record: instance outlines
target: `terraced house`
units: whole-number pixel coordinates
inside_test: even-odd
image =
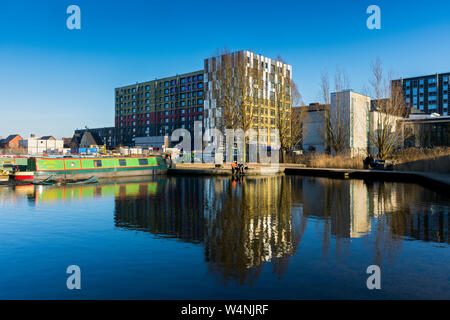
[[[189,130],[193,136],[195,120],[202,122],[203,128],[213,127],[222,119],[221,106],[217,104],[218,97],[213,89],[214,73],[214,65],[218,59],[214,57],[204,59],[205,69],[121,87],[115,89],[115,125],[117,137],[117,144],[126,145],[134,145],[136,137],[170,136],[175,129],[184,128]],[[259,70],[261,79],[258,89],[255,93],[251,104],[258,113],[252,114],[251,127],[257,130],[262,129],[272,129],[276,127],[277,112],[274,104],[275,94],[274,83],[277,72],[289,82],[292,76],[292,67],[281,62],[267,58],[249,51],[239,51],[235,53],[244,59],[246,68]],[[270,145],[270,135],[266,139]],[[251,82],[255,80],[248,75]]]

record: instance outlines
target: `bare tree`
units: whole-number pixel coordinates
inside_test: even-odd
[[[254,116],[258,113],[259,91],[262,87],[262,70],[257,66],[251,68],[242,51],[232,53],[227,49],[223,49],[216,58],[213,58],[213,64],[212,69],[214,75],[213,82],[213,94],[220,114],[219,118],[218,128],[222,130],[227,129],[241,129],[245,132],[253,126]]]
[[[291,99],[292,103],[291,120],[291,146],[295,148],[296,147],[301,144],[306,133],[306,126],[304,125],[307,120],[308,112],[307,108],[303,106],[303,101],[300,93],[298,90],[297,86],[293,80],[291,86]]]
[[[325,112],[325,122],[323,135],[327,149],[331,149],[336,154],[342,153],[347,147],[349,135],[349,122],[348,111],[345,105],[341,94],[336,94],[333,102],[333,107],[331,107],[330,94],[330,83],[328,74],[324,71],[321,76],[321,92],[324,105],[330,105],[330,109]],[[346,73],[339,68],[336,68],[334,79],[334,88],[336,93],[340,92],[349,87],[349,82]]]
[[[275,126],[278,131],[281,155],[281,162],[285,162],[286,151],[295,144],[298,144],[299,135],[301,128],[304,113],[301,109],[294,112],[293,106],[301,101],[301,96],[295,83],[291,78],[291,77],[284,61],[279,55],[276,59],[282,63],[282,67],[277,69],[274,79],[273,94],[271,101],[275,108]]]
[[[403,142],[409,135],[407,128],[400,128],[400,121],[397,121],[407,115],[407,110],[402,87],[392,82],[391,73],[384,77],[381,60],[378,57],[377,60],[371,64],[372,78],[370,82],[372,89],[372,93],[376,100],[373,102],[374,110],[372,127],[369,134],[370,141],[377,150],[379,158],[384,159],[389,156],[399,147],[403,146]]]

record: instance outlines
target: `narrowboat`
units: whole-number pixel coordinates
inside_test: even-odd
[[[167,174],[167,166],[165,161],[161,155],[150,155],[148,156],[127,156],[90,158],[86,157],[74,158],[45,158],[33,157],[28,159],[27,169],[24,171],[19,171],[14,174],[14,182],[17,184],[38,183],[48,179],[77,181],[78,180],[84,180],[96,177],[100,179],[104,179],[120,177],[151,176],[163,174]]]
[[[1,170],[0,168],[0,184],[4,184],[9,182],[10,176],[9,172],[5,170]]]

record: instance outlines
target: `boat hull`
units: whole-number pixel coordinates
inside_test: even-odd
[[[21,172],[20,171],[15,174],[15,184],[34,183],[40,184],[45,180],[51,178],[51,180],[64,181],[74,181],[85,180],[94,177],[98,179],[112,179],[122,177],[133,177],[140,176],[151,177],[157,175],[162,175],[167,173],[167,166],[164,159],[158,154],[153,156],[129,157],[110,157],[88,158],[30,158],[28,161],[27,171]]]
[[[41,171],[35,172],[34,178],[34,182],[41,181],[50,177],[61,178],[69,180],[79,180],[88,179],[95,175],[99,180],[103,179],[107,179],[123,177],[149,176],[159,175],[163,175],[167,174],[167,168],[156,168],[154,169],[128,170],[123,169],[121,170],[102,170],[96,169],[90,170],[66,171],[68,172],[54,171],[56,172],[48,171],[43,172]]]

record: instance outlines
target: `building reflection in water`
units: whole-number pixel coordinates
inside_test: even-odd
[[[449,231],[449,197],[413,184],[371,182],[360,180],[341,180],[292,176],[246,178],[236,181],[226,178],[172,177],[157,180],[68,187],[32,187],[0,188],[0,201],[16,201],[25,196],[33,206],[46,205],[61,201],[76,201],[99,197],[111,197],[115,200],[114,221],[116,227],[144,231],[162,237],[176,238],[184,241],[202,244],[210,270],[225,282],[234,281],[240,284],[251,283],[258,278],[264,264],[270,261],[274,273],[280,276],[286,272],[290,257],[295,254],[305,232],[317,232],[322,243],[323,254],[328,254],[329,246],[335,244],[337,251],[351,249],[350,238],[374,238],[369,242],[376,262],[380,264],[383,256],[393,254],[398,250],[402,240],[418,240],[450,244]],[[311,221],[320,222],[321,230],[307,228]]]

